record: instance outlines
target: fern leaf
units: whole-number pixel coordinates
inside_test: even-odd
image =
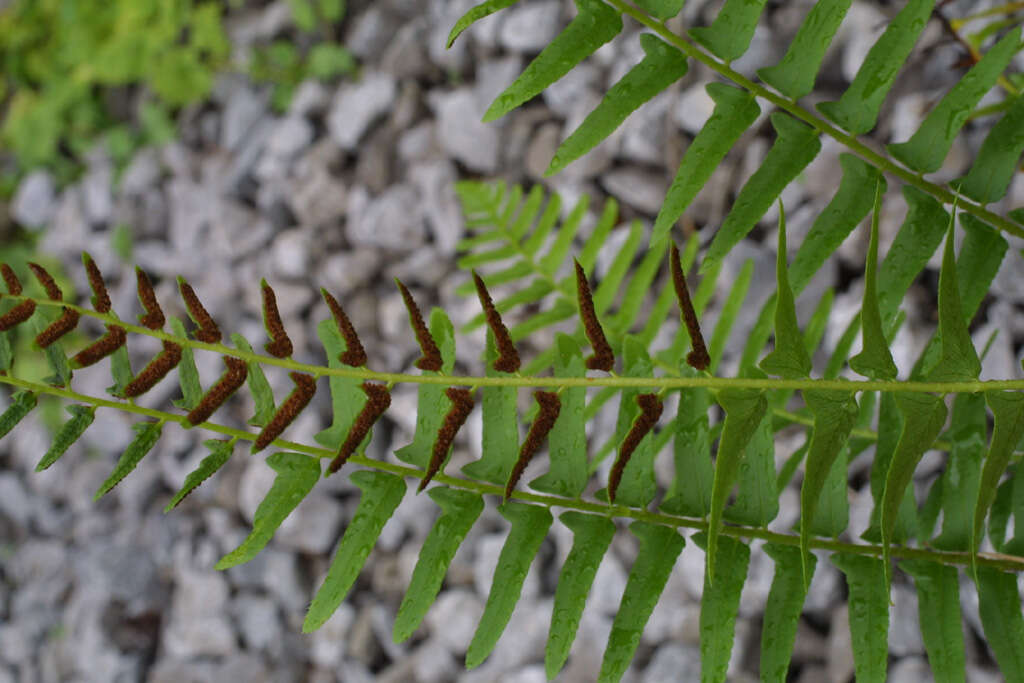
[[[615,490],[610,487],[595,494],[606,501],[612,495],[615,503],[632,507],[646,507],[657,493],[653,465],[655,454],[652,435],[648,433],[635,448],[630,456]],[[641,411],[636,399],[644,392],[640,388],[625,388],[621,393],[614,443],[620,445],[620,457],[625,448],[624,443]],[[652,377],[653,367],[647,352],[635,337],[629,335],[623,345],[623,377]]]
[[[914,187],[905,185],[902,190],[908,209],[907,215],[880,268],[878,281],[879,307],[887,331],[896,315],[899,305],[912,283],[923,269],[945,236],[950,216],[935,200]]]
[[[967,196],[983,204],[996,201],[1005,195],[1017,167],[1017,163],[1024,148],[1024,97],[1018,95],[1008,111],[991,129],[982,144],[977,157],[958,188]]]
[[[787,272],[787,251],[785,213],[780,201],[776,272],[777,284],[774,326],[775,334],[775,349],[761,361],[760,366],[764,372],[786,378],[794,378],[807,377],[811,369],[811,363],[797,319],[793,292],[790,287]]]
[[[506,627],[521,593],[522,586],[529,568],[543,541],[553,520],[550,511],[544,507],[514,503],[504,503],[497,510],[512,524],[511,529],[500,554],[483,614],[466,654],[466,669],[475,668],[488,657]]]
[[[681,393],[677,415],[672,426],[674,433],[674,455],[675,473],[671,487],[664,500],[659,507],[666,512],[685,516],[703,518],[709,513],[712,485],[714,476],[711,458],[711,444],[708,411],[712,404],[710,392],[702,387]],[[696,376],[696,371],[685,365],[680,368],[680,376]]]
[[[961,224],[964,229],[964,236],[955,270],[964,327],[968,325],[987,294],[1008,249],[1008,242],[995,230],[972,216],[961,215]],[[911,372],[911,379],[919,379],[930,374],[940,361],[942,346],[942,318],[940,309],[940,329],[929,341]]]
[[[956,136],[981,98],[989,91],[1020,47],[1021,28],[1017,27],[1010,31],[989,50],[974,67],[953,86],[929,114],[908,142],[887,145],[887,150],[896,158],[915,170],[925,173],[938,170],[946,157]]]
[[[5,374],[10,371],[13,365],[13,353],[10,342],[9,335],[9,331],[2,331],[0,334],[0,375]]]
[[[403,478],[387,473],[366,470],[354,472],[351,476],[351,481],[362,490],[362,494],[354,516],[347,526],[335,554],[328,572],[314,597],[303,623],[303,633],[309,633],[321,627],[332,615],[342,602],[355,581],[384,526],[403,498],[407,488]]]
[[[36,466],[35,471],[40,472],[52,466],[67,450],[77,439],[81,437],[94,420],[95,414],[95,407],[74,404],[66,407],[72,418],[65,422],[57,432],[50,447]]]
[[[589,198],[584,197],[579,200],[563,223],[546,255],[540,259],[540,271],[551,279],[565,261],[574,238],[581,227],[589,205]],[[613,199],[608,199],[604,205],[597,225],[594,231],[594,236],[599,241],[614,226],[618,213],[618,203]],[[586,270],[593,265],[593,258],[588,259],[585,254],[581,254],[579,260]]]
[[[810,533],[815,536],[837,538],[845,531],[849,523],[849,500],[847,474],[849,462],[851,458],[849,444],[844,444],[827,473],[813,516],[814,520],[810,528]]]
[[[705,46],[715,55],[728,63],[742,55],[748,48],[756,27],[758,19],[765,5],[765,0],[726,0],[711,26],[693,28],[688,32],[695,40]]]
[[[952,218],[948,229],[939,283],[939,325],[941,340],[941,355],[938,363],[928,376],[931,381],[967,381],[977,379],[981,370],[981,364],[971,340],[961,301],[957,273],[957,265],[954,255],[954,234]]]
[[[129,357],[125,343],[121,343],[114,351],[111,355],[111,370],[114,381],[113,385],[107,388],[107,392],[112,395],[118,397],[123,396],[125,389],[132,380],[134,375],[131,369]]]
[[[994,500],[989,508],[987,527],[987,534],[995,549],[999,552],[1004,552],[1008,550],[1006,537],[1009,520],[1015,503],[1013,499],[1017,497],[1017,486],[1014,480],[1007,479],[999,485],[995,494]],[[1014,523],[1016,524],[1019,515],[1015,515]]]
[[[702,668],[701,683],[725,683],[729,660],[735,639],[735,623],[739,605],[740,595],[748,573],[750,550],[748,545],[732,537],[724,536],[719,539],[718,552],[719,557],[713,578],[710,569],[705,575],[701,604],[700,629]],[[700,532],[693,537],[694,542],[703,547],[710,547],[710,536]]]
[[[1021,683],[1024,679],[1024,652],[1019,644],[1024,641],[1024,618],[1020,609],[1021,599],[1016,575],[990,568],[984,567],[977,570],[977,582],[979,598],[979,610],[985,635],[1003,676],[1008,683]]]
[[[760,113],[760,109],[752,95],[742,90],[717,83],[710,83],[706,88],[708,95],[716,102],[712,115],[687,149],[657,217],[651,239],[652,244],[666,238],[674,225],[709,179],[711,175],[740,137],[754,122]]]
[[[594,304],[596,313],[600,316],[607,312],[621,290],[620,287],[640,247],[644,231],[642,222],[638,220],[631,223],[627,237],[618,251],[603,279],[599,283],[594,293]]]
[[[904,422],[900,437],[888,468],[880,506],[879,517],[887,580],[889,567],[888,561],[899,509],[911,482],[915,468],[923,455],[936,439],[946,420],[947,410],[942,400],[930,394],[905,393],[896,396],[896,402]]]
[[[22,390],[14,393],[9,406],[0,417],[0,439],[14,428],[37,404],[37,395],[31,392]]]
[[[818,132],[784,113],[776,112],[769,117],[778,136],[761,165],[740,191],[731,210],[715,236],[701,266],[701,271],[706,272],[747,235],[791,180],[813,160],[821,148]]]
[[[585,488],[587,479],[587,447],[584,412],[586,393],[585,387],[569,387],[560,393],[561,406],[558,417],[548,436],[550,463],[548,472],[530,482],[530,487],[537,491],[574,498],[579,496]],[[554,368],[554,377],[581,377],[585,375],[585,366],[579,345],[569,336],[559,333],[555,341],[557,352]]]
[[[527,67],[517,80],[498,96],[484,115],[483,122],[489,122],[501,117],[538,94],[565,75],[581,61],[617,35],[622,29],[622,22],[618,13],[600,0],[575,0],[579,13],[570,23]]]
[[[930,667],[936,683],[965,683],[966,658],[960,609],[960,592],[957,568],[931,562],[916,560],[905,560],[900,562],[900,567],[913,577],[918,599],[920,627]]]
[[[761,527],[765,527],[777,516],[779,509],[779,501],[775,486],[776,477],[774,451],[774,435],[771,415],[766,414],[759,423],[748,445],[739,469],[737,495],[734,503],[724,511],[724,519],[731,522]]]
[[[885,683],[888,660],[889,597],[888,580],[888,562],[871,557],[856,555],[833,554],[832,559],[834,564],[845,574],[849,591],[849,621],[857,682],[872,683]]]
[[[70,381],[72,372],[62,342],[56,340],[42,348],[48,366],[53,374],[43,380],[48,384],[59,387],[67,387]],[[30,325],[37,336],[43,333],[48,325],[37,315],[31,320]]]
[[[315,441],[330,450],[337,451],[346,438],[367,401],[367,396],[360,388],[362,381],[357,377],[345,377],[337,375],[330,375],[329,382],[332,410],[332,425],[313,436]],[[329,368],[345,367],[339,359],[348,351],[348,346],[334,322],[330,320],[323,320],[317,326],[317,334],[325,350]],[[369,433],[355,452],[362,455],[371,437]]]
[[[794,292],[799,294],[830,255],[834,253],[862,219],[871,211],[876,187],[881,195],[885,193],[887,185],[879,170],[852,154],[842,153],[839,157],[842,174],[839,188],[827,206],[815,220],[810,230],[801,243],[789,271],[789,276]]]
[[[607,551],[615,532],[615,524],[609,518],[570,511],[560,515],[560,520],[573,532],[574,538],[572,548],[562,567],[555,592],[552,617],[545,653],[545,668],[549,679],[554,678],[564,665],[575,637],[585,604],[602,558]]]
[[[878,302],[877,287],[877,259],[881,189],[878,185],[875,192],[875,204],[872,215],[870,237],[864,278],[865,282],[861,313],[863,329],[863,348],[860,354],[850,359],[850,368],[862,375],[874,379],[894,379],[898,373],[886,341]]]
[[[855,135],[866,133],[874,127],[881,106],[900,68],[906,60],[931,13],[936,0],[911,0],[888,25],[882,35],[871,48],[851,84],[843,94],[838,102],[825,102],[818,105],[818,109],[830,119]]]
[[[320,477],[321,471],[319,460],[311,456],[288,452],[278,452],[268,457],[265,462],[277,473],[271,488],[256,510],[252,529],[247,537],[240,545],[217,562],[214,569],[223,570],[248,562],[265,547],[281,524],[310,492]]]
[[[952,423],[948,433],[953,442],[948,465],[942,476],[942,510],[943,524],[941,534],[932,540],[932,546],[942,550],[970,550],[973,531],[974,504],[978,501],[979,484],[982,461],[986,448],[985,440],[987,425],[984,394],[958,394],[953,402]]]
[[[680,11],[686,0],[637,0],[636,4],[643,9],[661,20],[667,20],[677,15]]]
[[[907,215],[879,270],[877,285],[879,309],[887,335],[893,330],[900,304],[910,286],[924,268],[945,235],[950,216],[935,199],[911,186],[906,185],[901,188],[908,207]],[[858,315],[848,326],[838,342],[824,374],[827,379],[836,377],[846,362],[860,326],[860,319]]]
[[[826,51],[833,39],[853,0],[819,0],[807,15],[782,60],[776,65],[758,70],[758,76],[764,81],[792,99],[796,100],[811,92]]]
[[[730,388],[719,392],[717,400],[726,413],[715,465],[708,527],[707,556],[707,575],[714,579],[717,547],[725,504],[736,480],[747,447],[768,407],[762,391]]]
[[[806,564],[802,559],[802,552],[790,546],[767,542],[762,548],[774,561],[775,571],[765,608],[761,640],[760,675],[764,683],[785,683],[796,637],[797,626],[806,596],[808,584],[816,566],[817,558],[811,554]]]
[[[598,681],[611,683],[619,680],[632,660],[644,628],[662,592],[677,558],[686,542],[674,529],[639,521],[630,524],[630,529],[640,542],[638,555],[631,569],[619,608],[615,616],[604,655]]]
[[[136,434],[135,438],[131,441],[119,459],[113,471],[94,494],[94,500],[97,500],[113,488],[138,465],[141,460],[156,444],[162,433],[163,421],[150,422],[133,423],[132,427]]]
[[[732,287],[719,315],[708,347],[710,359],[709,371],[714,374],[722,358],[729,335],[739,313],[751,283],[753,272],[753,260],[747,260],[744,264]],[[700,289],[698,291],[695,301],[700,299]]]
[[[428,491],[428,495],[441,509],[441,515],[437,518],[422,547],[407,590],[395,618],[392,637],[397,644],[403,642],[416,630],[438,594],[445,576],[457,550],[484,507],[483,498],[477,494],[446,487],[434,487]]]
[[[996,495],[996,485],[1007,467],[1014,450],[1024,434],[1024,395],[1019,392],[1008,392],[990,391],[985,393],[986,402],[993,413],[995,421],[993,433],[982,471],[977,501],[974,511],[972,541],[972,550],[975,554],[981,542],[982,525]],[[976,567],[976,556],[972,555],[972,563]]]
[[[472,8],[460,17],[451,30],[446,42],[446,47],[450,48],[461,33],[476,22],[492,14],[515,4],[519,0],[486,0]]]
[[[807,570],[810,559],[809,542],[820,495],[825,486],[826,479],[848,438],[858,414],[857,405],[851,392],[811,390],[803,392],[804,399],[814,418],[814,427],[808,451],[804,480],[801,489],[801,519],[800,532],[805,581],[809,584],[811,572]],[[846,497],[844,475],[842,495]],[[845,460],[841,471],[845,474]]]
[[[255,361],[249,361],[247,365],[247,377],[246,381],[255,403],[255,414],[248,422],[251,426],[264,427],[273,417],[275,410],[275,404],[272,389],[263,372],[262,365]],[[231,334],[231,339],[236,348],[247,353],[253,353],[253,349],[246,339],[237,333]]]
[[[210,450],[210,454],[204,457],[196,469],[188,474],[182,487],[165,507],[164,512],[168,512],[174,508],[202,483],[220,469],[231,457],[235,444],[235,440],[228,441],[212,439],[204,442],[204,446]]]
[[[601,102],[557,149],[545,175],[550,176],[581,157],[614,132],[632,112],[686,74],[688,67],[685,55],[652,34],[645,33],[638,36],[645,55],[641,62],[631,69],[624,77],[608,90]]]
[[[517,389],[512,386],[490,386],[482,388],[482,456],[480,460],[467,464],[461,471],[468,477],[504,486],[518,459],[519,441],[519,430],[516,417]],[[492,367],[499,355],[495,345],[493,332],[488,330],[484,359],[487,377],[510,376]]]
[[[413,442],[395,451],[395,455],[402,461],[424,470],[430,462],[434,440],[444,420],[444,416],[449,404],[442,384],[423,384],[418,386],[417,419]],[[424,373],[449,374],[454,367],[455,355],[454,329],[446,313],[437,307],[431,311],[430,324],[431,335],[437,342],[443,362],[440,373],[425,370]]]
[[[184,410],[189,411],[193,410],[201,400],[203,392],[200,383],[199,373],[195,363],[193,350],[189,345],[182,345],[181,359],[177,366],[177,370],[182,394],[182,398],[173,401],[174,405]],[[172,334],[186,340],[187,336],[182,320],[172,316],[169,321]]]
[[[895,394],[888,392],[882,392],[879,406],[877,440],[875,455],[871,467],[869,485],[874,504],[871,514],[869,527],[861,537],[868,542],[879,542],[881,538],[879,516],[887,474],[904,426],[903,416],[897,404]],[[901,542],[910,539],[916,534],[916,502],[912,492],[908,489],[901,505],[894,533],[894,541]]]

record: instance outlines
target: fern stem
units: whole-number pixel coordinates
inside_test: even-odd
[[[622,0],[605,0],[613,7],[655,32],[667,42],[749,92],[768,101],[842,144],[874,166],[895,176],[946,204],[952,204],[955,198],[961,210],[966,211],[1004,232],[1024,238],[1024,228],[1004,217],[989,211],[979,204],[957,194],[947,187],[925,180],[922,175],[906,168],[866,145],[861,141],[791,100],[747,78],[670,29],[665,24]]]
[[[670,527],[706,531],[707,521],[600,502],[549,495],[513,491],[509,498],[550,508],[557,507],[606,516],[627,518]],[[162,422],[172,422],[188,427],[186,416],[87,395],[53,386],[1,375],[0,381],[36,393],[47,394],[98,407],[105,407],[149,417]],[[893,547],[889,556],[902,559],[917,559],[957,566],[970,564],[970,554],[919,548]],[[755,539],[798,547],[801,543],[798,535],[780,533],[757,527],[724,526],[720,533],[733,537]],[[883,549],[881,545],[852,543],[822,538],[811,538],[809,547],[838,553],[882,557]],[[433,477],[433,481],[483,495],[504,496],[505,492],[501,486],[449,475],[439,472]],[[418,468],[352,455],[350,463],[417,480],[423,479],[424,471]],[[978,565],[1011,571],[1024,571],[1024,559],[995,553],[982,553],[977,558]],[[330,460],[336,456],[335,451],[300,443],[279,439],[272,442],[275,447]],[[198,427],[241,440],[254,441],[258,434],[206,421]]]
[[[489,377],[481,376],[431,375],[380,372],[359,368],[334,368],[298,362],[288,358],[279,358],[174,336],[170,333],[127,323],[114,316],[64,302],[57,302],[25,296],[4,296],[9,299],[33,301],[39,306],[66,307],[107,323],[119,325],[127,331],[145,335],[195,349],[206,350],[252,362],[310,374],[317,378],[327,376],[349,377],[392,383],[459,385],[470,387],[503,386],[550,388],[585,387],[643,388],[653,390],[701,387],[717,390],[728,388],[746,388],[772,390],[834,390],[851,392],[876,391],[899,393],[971,393],[996,390],[1024,390],[1024,379],[944,382],[825,379],[795,379],[700,377],[633,377],[613,376],[591,377],[544,377],[522,376]]]

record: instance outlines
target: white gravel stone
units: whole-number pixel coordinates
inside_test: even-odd
[[[601,183],[610,194],[624,203],[652,216],[656,216],[664,200],[668,187],[668,181],[663,173],[646,171],[638,168],[630,167],[625,167],[606,172],[601,177]]]
[[[354,150],[373,122],[388,111],[397,97],[397,85],[395,79],[386,73],[366,73],[359,83],[342,85],[332,102],[326,121],[329,132],[336,143],[345,150]]]
[[[395,185],[376,198],[370,199],[361,188],[353,191],[350,199],[347,230],[347,235],[352,243],[359,246],[373,246],[400,251],[412,251],[422,244],[425,238],[425,226],[422,213],[423,208],[416,190],[408,185]]]
[[[436,640],[440,641],[456,658],[464,655],[472,638],[483,610],[483,602],[471,592],[464,589],[454,589],[441,593],[425,617],[425,621]]]
[[[546,0],[542,2],[526,3],[516,6],[506,12],[499,32],[499,41],[504,48],[513,52],[529,53],[538,52],[549,44],[560,30],[561,3],[556,0]]]
[[[325,287],[335,296],[343,296],[353,291],[361,286],[369,283],[380,266],[381,260],[378,250],[369,248],[359,248],[332,254],[325,260],[317,274],[316,280]]]
[[[464,221],[459,202],[454,190],[457,174],[452,162],[438,160],[415,164],[410,168],[409,179],[418,191],[423,207],[423,211],[434,239],[434,243],[439,253],[438,264],[444,263],[455,253],[456,247],[465,230]]]
[[[301,278],[308,275],[310,257],[309,248],[309,236],[307,231],[297,229],[280,233],[275,239],[271,247],[271,258],[274,271],[277,275],[286,278]]]
[[[698,83],[688,88],[679,98],[673,110],[674,121],[686,132],[695,136],[701,130],[714,111],[715,102],[706,91],[707,83]]]
[[[13,198],[10,209],[12,218],[17,222],[26,227],[41,227],[50,221],[56,209],[56,188],[52,176],[46,171],[38,170],[30,173],[21,181]]]
[[[486,124],[481,121],[484,111],[470,90],[464,88],[450,92],[436,95],[432,93],[427,97],[435,113],[438,139],[444,151],[458,161],[466,165],[469,169],[483,173],[492,173],[496,170],[499,156],[499,126],[492,123]]]

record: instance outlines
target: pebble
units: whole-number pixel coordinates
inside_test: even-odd
[[[458,588],[442,592],[431,607],[425,618],[426,624],[435,638],[455,656],[460,657],[464,655],[476,629],[485,604],[472,592]]]
[[[19,184],[10,206],[11,216],[17,223],[30,228],[39,228],[48,223],[53,216],[55,208],[54,203],[56,196],[56,186],[52,177],[47,171],[37,170],[28,174]]]
[[[271,257],[274,273],[280,277],[298,279],[308,274],[310,258],[310,249],[308,231],[295,229],[278,234],[271,246]]]
[[[398,251],[413,251],[425,241],[426,233],[419,195],[413,186],[403,184],[394,186],[375,198],[370,198],[363,188],[355,188],[350,197],[347,231],[348,238],[355,245],[365,247],[378,247]]]
[[[509,51],[523,53],[535,53],[547,46],[554,38],[560,29],[561,3],[557,0],[546,0],[539,2],[526,3],[514,7],[506,12],[498,36],[500,44]]]
[[[428,95],[428,100],[434,112],[437,130],[438,141],[445,152],[471,170],[489,174],[494,172],[497,168],[499,154],[499,127],[493,123],[487,125],[480,120],[485,110],[480,106],[470,89],[461,88],[452,92]]]
[[[326,119],[327,128],[333,140],[344,150],[354,150],[373,122],[387,112],[397,97],[397,84],[393,76],[383,73],[374,72],[365,74],[359,83],[342,85],[331,104]]]

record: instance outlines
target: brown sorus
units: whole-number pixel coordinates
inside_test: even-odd
[[[22,286],[17,276],[7,263],[2,263],[0,266],[0,271],[4,280],[8,293],[11,295],[17,296],[22,294]]]
[[[574,260],[577,285],[578,302],[581,319],[587,337],[594,351],[593,355],[586,359],[586,368],[610,372],[614,366],[614,355],[598,319],[595,309],[591,290],[585,273],[578,261]]]
[[[415,364],[418,369],[430,371],[440,371],[443,366],[443,362],[440,351],[416,303],[408,289],[399,279],[394,279],[400,291],[409,315],[409,319],[421,350],[422,356]]]
[[[504,499],[508,500],[527,466],[553,427],[560,413],[560,398],[556,392],[542,391],[534,391],[534,397],[539,407],[539,411],[521,447],[517,461],[514,466],[504,491]]]
[[[675,244],[672,244],[670,250],[670,259],[672,278],[683,321],[690,337],[692,349],[687,356],[687,363],[698,370],[705,370],[709,365],[710,359],[691,298],[681,264],[679,251]]]
[[[315,394],[316,388],[316,380],[312,376],[297,372],[291,372],[290,376],[295,384],[295,387],[260,433],[254,443],[252,452],[258,452],[277,439],[280,435],[309,403]]]
[[[107,325],[105,335],[75,355],[72,361],[79,367],[86,367],[91,366],[115,351],[126,343],[126,332],[123,327],[112,325]]]
[[[159,330],[165,325],[165,317],[157,300],[151,281],[142,269],[136,267],[138,297],[146,313],[138,318],[142,326],[152,330]]]
[[[85,267],[89,283],[94,295],[92,299],[92,303],[95,310],[100,313],[108,313],[111,309],[111,301],[103,278],[101,272],[91,256],[87,253],[83,253],[83,263]]]
[[[264,279],[261,283],[264,321],[270,340],[264,347],[268,354],[278,358],[289,358],[293,352],[293,345],[284,327],[278,308],[274,291]]]
[[[54,301],[63,301],[63,296],[62,291],[56,283],[53,277],[41,265],[30,262],[28,264],[34,275],[46,292],[48,298]]]
[[[179,290],[190,316],[199,328],[193,332],[193,336],[197,341],[214,344],[221,342],[222,335],[217,324],[212,318],[200,301],[192,287],[182,278],[178,278]]]
[[[607,491],[609,502],[614,503],[616,495],[624,470],[637,446],[656,424],[662,413],[663,405],[656,393],[636,395],[636,400],[641,409],[641,413],[637,417],[626,436],[620,448],[619,453],[610,473]]]
[[[485,316],[488,325],[494,337],[496,347],[498,351],[498,357],[492,365],[495,370],[508,373],[516,372],[521,366],[520,357],[508,331],[502,320],[482,279],[474,270],[472,274],[474,282]]]
[[[125,398],[136,397],[145,393],[162,380],[180,362],[182,355],[182,347],[168,340],[163,340],[163,351],[151,360],[147,365],[125,388],[123,394]]]
[[[367,400],[354,422],[345,440],[340,447],[338,453],[328,466],[328,473],[331,474],[339,470],[347,461],[366,437],[370,430],[378,419],[383,415],[390,405],[391,397],[387,387],[378,383],[363,382],[362,389],[367,396]]]
[[[247,378],[248,371],[247,365],[243,360],[230,356],[223,356],[222,359],[226,367],[224,374],[203,396],[195,408],[186,417],[192,425],[197,425],[208,420],[217,409],[234,393],[243,385]]]
[[[335,298],[325,289],[321,288],[321,293],[329,309],[346,344],[346,351],[339,355],[338,361],[352,367],[361,367],[367,364],[367,356],[355,329],[343,308]]]
[[[0,332],[6,331],[29,319],[35,311],[36,305],[35,301],[31,300],[26,300],[12,308],[6,313],[0,317]]]
[[[62,315],[43,330],[36,336],[35,342],[39,347],[44,349],[51,345],[76,327],[80,318],[80,312],[64,306]]]
[[[432,455],[426,472],[417,490],[422,491],[441,468],[458,431],[464,423],[472,409],[474,404],[473,396],[471,391],[463,388],[450,387],[444,392],[451,402],[451,406],[439,430],[433,446]]]

